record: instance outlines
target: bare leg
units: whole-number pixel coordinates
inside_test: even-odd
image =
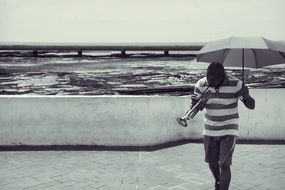
[[[231,179],[231,174],[230,165],[222,164],[221,167],[220,182],[220,190],[228,190],[229,188],[230,183]]]
[[[220,167],[218,162],[214,163],[209,163],[209,167],[215,179],[215,189],[218,190],[219,190],[220,176]]]

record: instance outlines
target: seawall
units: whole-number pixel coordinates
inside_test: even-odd
[[[190,127],[186,128],[180,127],[176,122],[176,117],[184,114],[190,104],[190,97],[164,96],[0,96],[0,145],[93,145],[116,146],[150,146],[175,141],[187,139],[202,139],[203,117],[203,113],[198,113],[194,119],[188,122]],[[256,110],[250,110],[246,109],[242,102],[239,102],[240,126],[240,132],[239,139],[254,140],[285,140],[285,105],[284,101],[285,93],[285,89],[251,89],[250,92],[256,101]]]

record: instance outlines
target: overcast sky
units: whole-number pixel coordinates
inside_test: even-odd
[[[0,42],[204,42],[228,37],[233,35],[238,36],[262,36],[274,40],[285,40],[285,0],[0,0]]]

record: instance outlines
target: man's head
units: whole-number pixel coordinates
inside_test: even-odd
[[[214,87],[216,88],[220,86],[223,82],[225,78],[225,73],[224,66],[221,64],[217,62],[213,62],[208,66],[207,73],[207,80],[210,87]]]

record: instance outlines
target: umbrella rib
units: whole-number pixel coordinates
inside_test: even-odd
[[[222,64],[224,61],[226,56],[225,55],[225,54],[227,50],[228,49],[224,49],[222,59]]]
[[[256,68],[259,68],[258,65],[256,51],[253,49],[251,49],[254,55],[255,60],[255,64]]]
[[[285,55],[283,55],[279,50],[278,52],[283,58],[285,61]]]

